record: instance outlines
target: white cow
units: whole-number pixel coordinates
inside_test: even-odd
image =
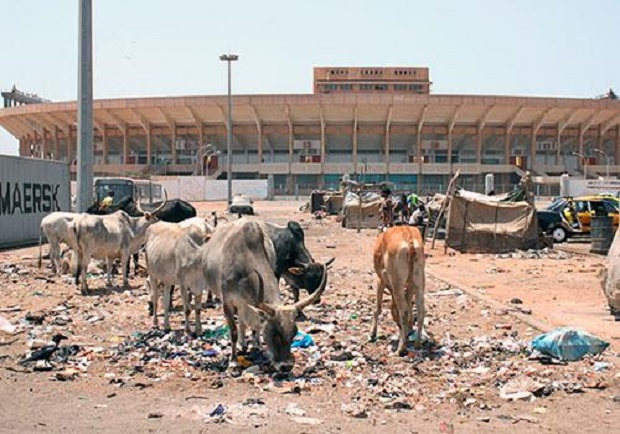
[[[164,326],[165,330],[170,330],[169,317],[169,310],[172,287],[178,283],[176,268],[176,255],[175,244],[179,238],[191,232],[197,237],[206,238],[215,230],[203,218],[195,217],[177,223],[159,222],[147,228],[145,242],[145,253],[148,271],[148,277],[147,282],[150,288],[154,328],[159,328],[158,313],[158,303],[160,290],[163,289],[164,318]],[[181,292],[186,316],[185,329],[189,334],[189,309],[186,293],[182,288]]]
[[[166,204],[165,200],[158,208],[151,213],[145,211],[142,217],[132,217],[122,210],[109,215],[96,215],[82,214],[74,223],[78,261],[76,277],[76,285],[81,274],[81,290],[84,295],[88,291],[86,270],[91,258],[107,259],[108,283],[111,287],[112,260],[120,257],[122,266],[123,286],[128,287],[128,267],[130,255],[138,251],[144,242],[147,228],[158,220],[154,215]],[[137,207],[142,211],[138,202]]]
[[[60,243],[64,241],[70,248],[75,249],[76,244],[75,233],[72,228],[73,223],[80,214],[68,212],[54,212],[44,217],[41,222],[40,227],[39,252],[38,267],[41,268],[42,264],[42,239],[44,235],[50,246],[50,250],[49,254],[53,273],[57,272],[59,268],[58,263],[60,259]]]

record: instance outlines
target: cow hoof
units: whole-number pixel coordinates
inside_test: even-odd
[[[376,334],[374,335],[370,335],[368,339],[370,343],[371,342],[375,342],[377,341],[377,337]]]

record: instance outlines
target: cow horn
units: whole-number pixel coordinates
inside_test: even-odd
[[[322,272],[322,279],[318,290],[308,297],[299,301],[294,304],[295,308],[299,311],[301,311],[306,307],[314,303],[319,300],[326,287],[327,275],[327,267],[323,264],[321,264]]]
[[[164,196],[164,200],[161,205],[157,207],[154,211],[151,212],[152,215],[154,215],[162,209],[163,209],[167,202],[167,191],[166,189],[162,187],[163,188]]]
[[[141,189],[137,188],[137,193],[135,202],[137,210],[144,215],[145,213],[140,204],[141,198],[140,190]]]

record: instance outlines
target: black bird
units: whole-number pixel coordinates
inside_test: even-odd
[[[67,339],[67,337],[61,334],[57,334],[51,339],[55,344],[46,346],[35,351],[27,358],[20,362],[20,365],[25,365],[29,363],[34,362],[41,360],[45,360],[46,364],[50,364],[49,363],[50,358],[58,348],[60,341]]]

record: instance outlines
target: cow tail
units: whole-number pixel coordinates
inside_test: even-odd
[[[43,232],[42,228],[40,228],[39,243],[39,249],[38,264],[38,268],[41,269],[42,267],[42,238]]]
[[[413,277],[415,261],[417,253],[416,250],[414,243],[414,239],[412,238],[408,240],[407,255],[408,259],[409,271],[408,282],[409,280],[410,282]]]
[[[82,248],[80,240],[80,232],[77,226],[74,221],[72,228],[74,233],[76,242],[76,247],[75,252],[77,256],[77,263],[75,279],[75,284],[78,285],[80,276],[82,271]]]

